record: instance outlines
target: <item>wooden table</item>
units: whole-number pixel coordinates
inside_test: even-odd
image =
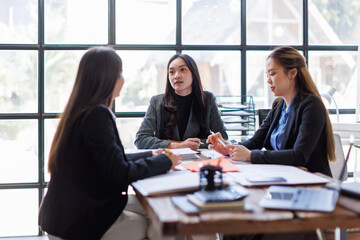
[[[257,188],[248,188],[249,192],[249,196],[245,199],[245,205],[251,208],[251,211],[220,211],[204,212],[194,215],[188,215],[184,213],[173,204],[169,196],[145,197],[135,190],[137,196],[157,230],[166,236],[187,236],[197,234],[224,233],[225,234],[246,234],[269,233],[280,233],[289,232],[310,231],[318,229],[334,229],[338,227],[344,229],[349,228],[360,227],[360,200],[350,198],[345,196],[341,196],[333,213],[325,213],[298,211],[276,210],[267,210],[260,207],[258,203],[265,193],[266,188]],[[310,186],[314,188],[320,186]]]

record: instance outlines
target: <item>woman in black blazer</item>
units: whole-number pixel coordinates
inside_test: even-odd
[[[152,97],[148,109],[141,125],[136,135],[135,145],[140,149],[173,148],[190,148],[194,150],[208,147],[204,144],[211,131],[220,132],[223,138],[227,138],[226,128],[221,118],[217,105],[215,96],[210,92],[203,90],[201,79],[197,65],[193,58],[186,54],[174,54],[167,63],[167,76],[165,93],[157,95]]]
[[[120,140],[115,121],[115,116],[110,108],[114,98],[118,97],[124,83],[124,79],[122,75],[122,61],[113,49],[102,47],[96,47],[87,51],[81,60],[73,89],[55,134],[50,151],[48,169],[51,174],[51,179],[48,185],[48,191],[41,205],[39,213],[39,224],[42,230],[48,233],[50,239],[99,239],[103,237],[107,239],[115,239],[107,231],[111,227],[111,232],[126,221],[131,227],[121,232],[116,239],[142,239],[146,237],[147,226],[138,226],[138,223],[146,223],[146,218],[136,213],[130,214],[124,214],[127,209],[128,196],[127,191],[130,183],[137,180],[166,172],[179,163],[179,156],[162,154],[158,151],[126,155]]]
[[[304,57],[296,50],[290,47],[279,47],[272,52],[268,57],[266,63],[266,71],[271,91],[279,98],[274,101],[272,109],[252,138],[242,142],[237,146],[233,146],[227,145],[225,149],[219,142],[217,138],[221,138],[220,133],[209,137],[207,141],[215,145],[209,146],[224,154],[229,154],[232,159],[267,164],[281,164],[306,167],[310,172],[320,172],[331,177],[331,173],[328,161],[334,161],[335,159],[333,132],[327,111],[322,101],[318,91],[307,69]]]

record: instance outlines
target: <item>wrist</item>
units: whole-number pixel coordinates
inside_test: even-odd
[[[174,148],[180,148],[180,144],[179,146],[180,143],[175,141],[171,141],[168,145],[167,148],[171,148],[169,149]]]
[[[252,151],[250,150],[249,149],[248,158],[247,156],[247,161],[251,162],[251,155]]]

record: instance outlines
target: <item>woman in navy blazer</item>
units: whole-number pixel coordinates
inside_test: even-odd
[[[229,154],[232,159],[265,164],[278,164],[300,166],[307,168],[311,172],[320,172],[331,177],[331,173],[328,161],[335,161],[334,143],[334,139],[331,125],[328,114],[317,89],[307,69],[304,57],[296,50],[290,47],[279,47],[272,52],[268,57],[266,63],[266,71],[268,78],[268,82],[270,89],[278,98],[274,101],[272,109],[252,138],[242,142],[237,146],[228,145],[225,149],[216,139],[222,137],[218,134],[209,137],[207,141],[215,145],[209,146],[224,154]]]
[[[180,157],[173,155],[162,154],[158,151],[126,155],[120,140],[115,121],[115,117],[110,108],[114,98],[118,97],[124,83],[124,79],[122,75],[122,61],[113,49],[102,47],[96,47],[87,51],[81,60],[73,89],[56,131],[50,150],[48,168],[51,175],[47,193],[41,205],[39,213],[39,224],[42,230],[48,233],[50,239],[114,239],[114,234],[117,239],[142,239],[146,237],[147,226],[139,226],[140,222],[146,224],[147,218],[136,213],[128,213],[127,208],[128,196],[127,191],[130,183],[137,180],[166,172],[178,163]]]

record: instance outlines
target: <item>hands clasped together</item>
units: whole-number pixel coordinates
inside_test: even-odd
[[[209,135],[207,140],[206,143],[209,144],[209,149],[213,149],[218,152],[224,155],[229,155],[233,160],[244,161],[250,161],[251,159],[251,151],[245,147],[241,145],[231,145],[225,141],[222,137],[220,133],[216,133],[216,134]]]

